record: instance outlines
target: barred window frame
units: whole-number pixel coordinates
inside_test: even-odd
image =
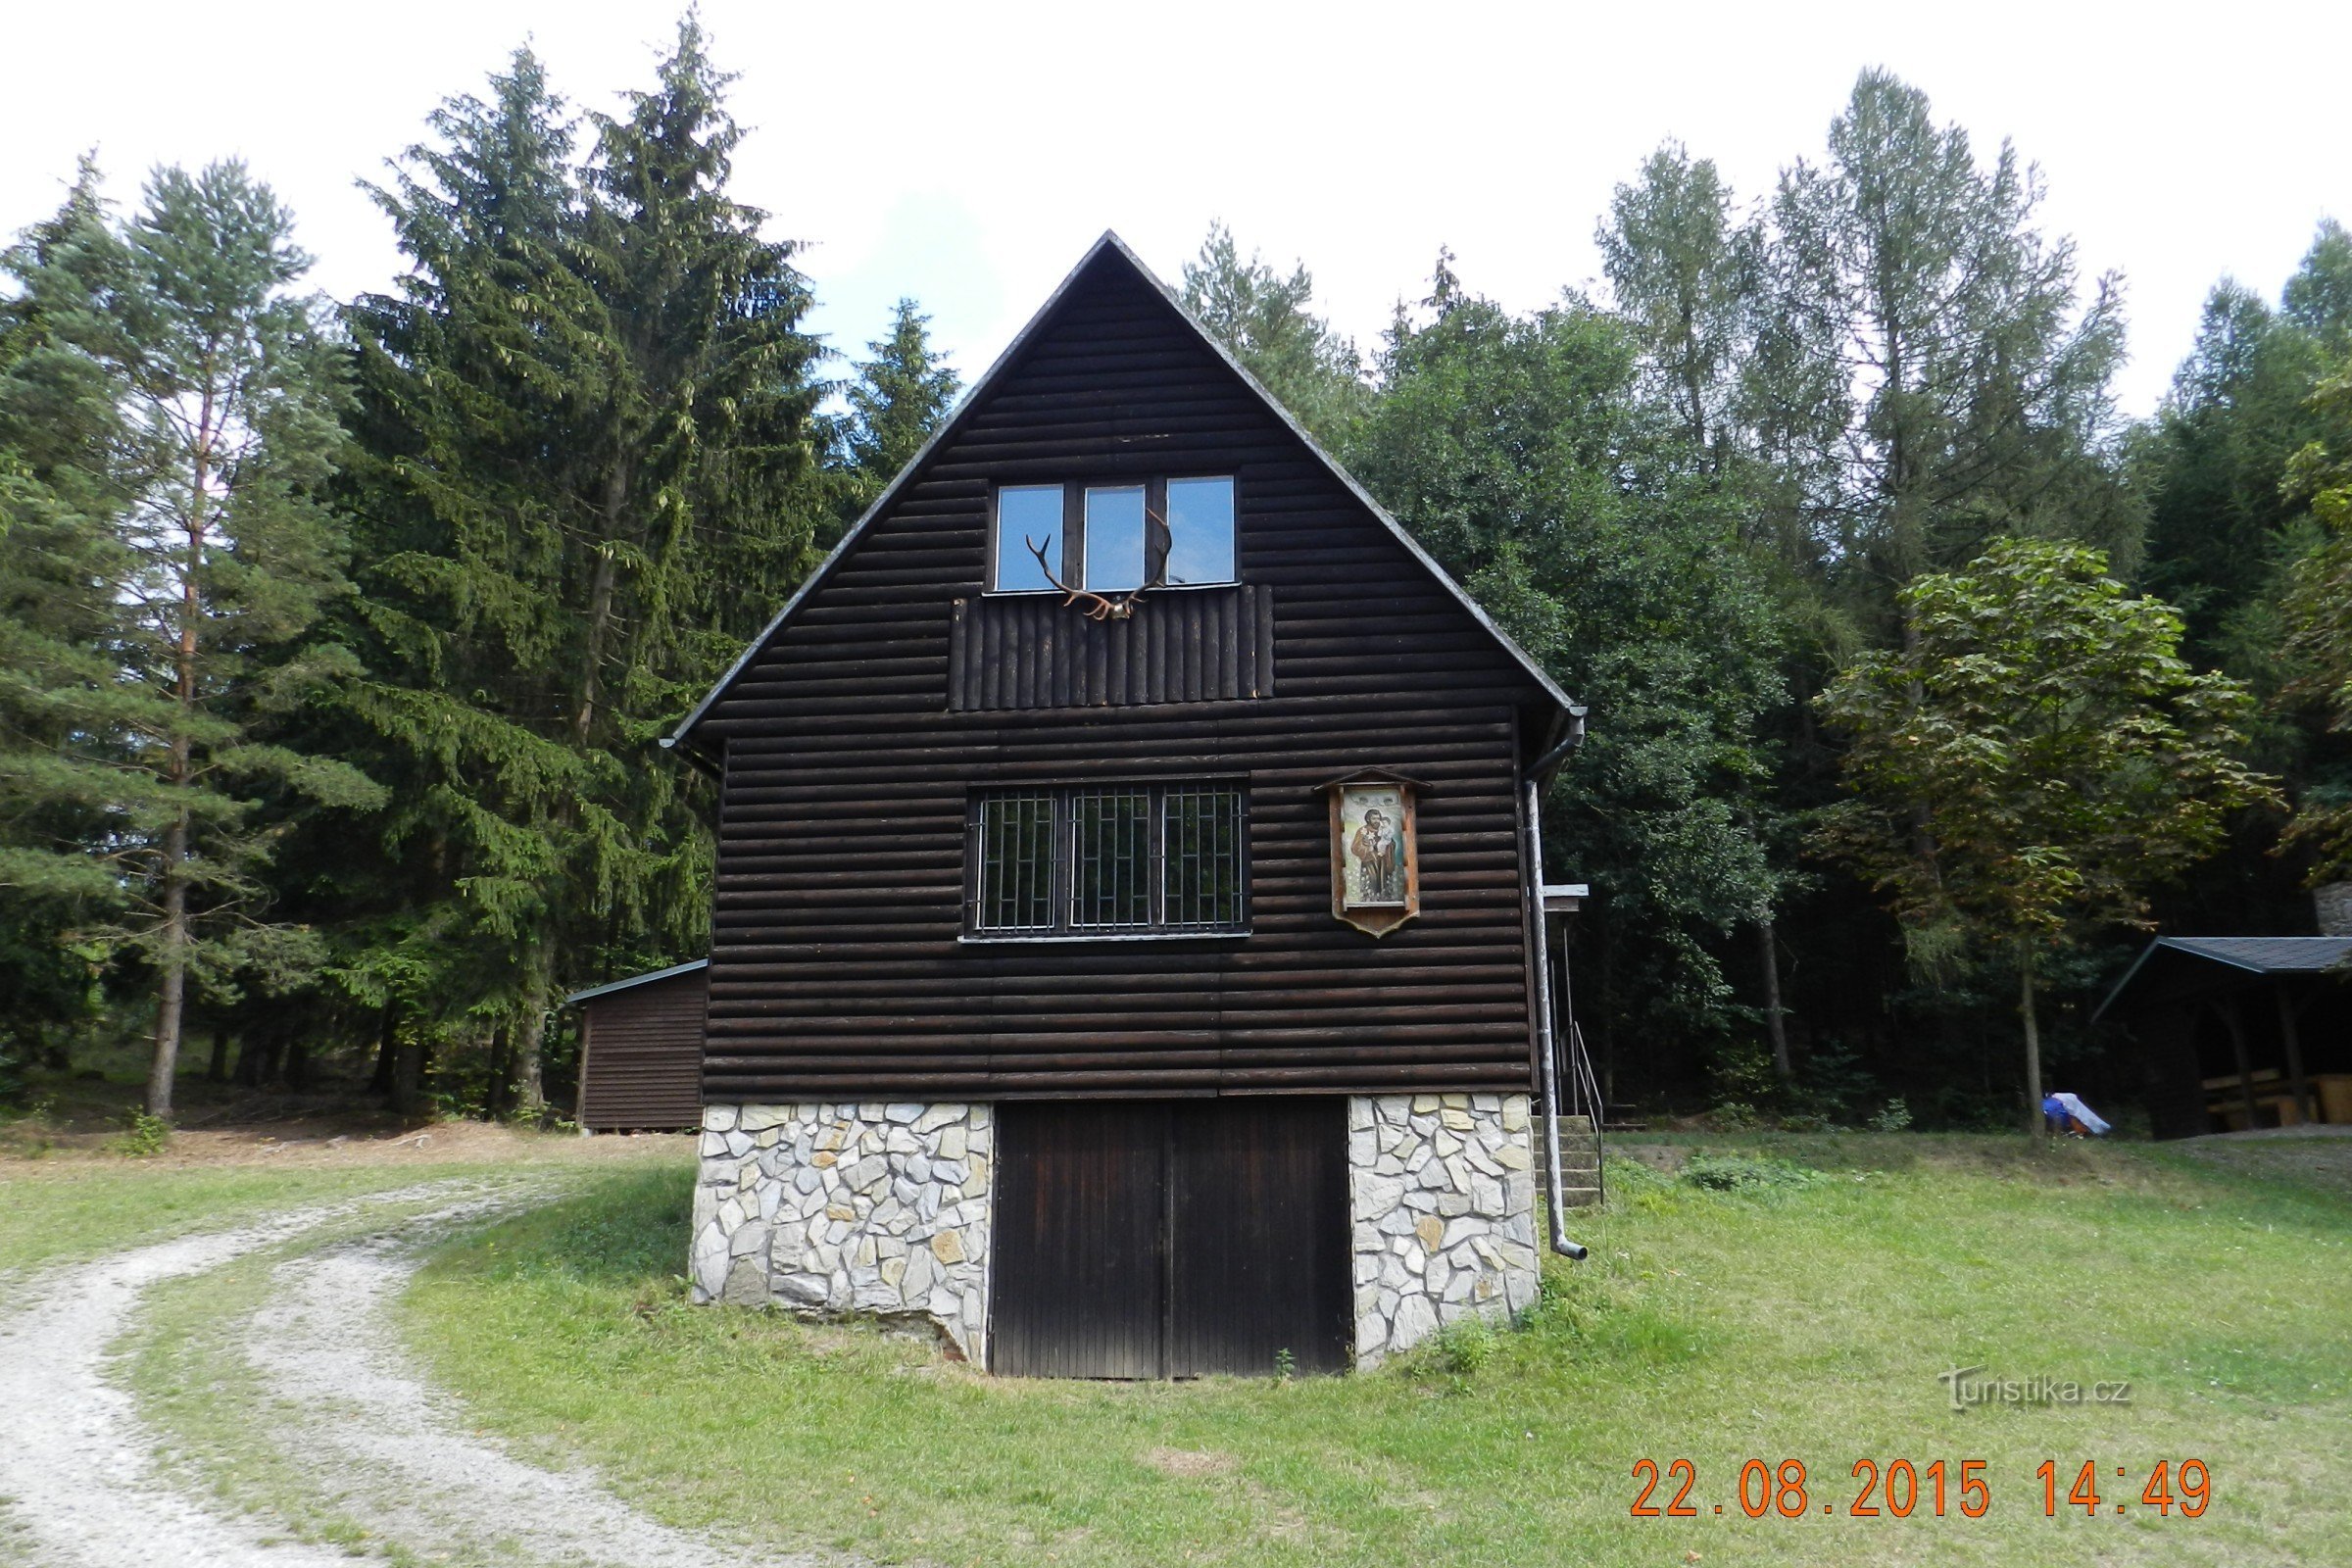
[[[1247,783],[1231,777],[1102,781],[973,789],[967,807],[963,939],[971,941],[1106,941],[1247,936],[1250,927]]]

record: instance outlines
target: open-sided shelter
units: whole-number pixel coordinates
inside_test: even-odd
[[[1372,1361],[1460,1316],[1524,1307],[1537,1288],[1533,1181],[1547,1026],[1534,780],[1569,755],[1582,710],[1235,364],[1114,236],[1105,235],[669,743],[719,780],[721,803],[690,1276],[697,1298],[929,1319],[968,1356],[1003,1372],[1130,1377],[1332,1369]]]
[[[2161,1138],[2316,1122],[2352,1123],[2352,935],[2163,938],[2153,940],[2094,1014],[2092,1022],[2112,1021],[2128,1031],[2140,1048],[2152,1132]]]

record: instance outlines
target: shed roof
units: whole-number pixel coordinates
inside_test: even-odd
[[[563,1001],[568,1005],[644,985],[677,977],[707,968],[708,958],[691,961],[644,973],[567,995]]]
[[[2322,973],[2352,968],[2352,937],[2337,936],[2273,937],[2164,937],[2153,940],[2093,1014],[2093,1023],[2112,1009],[2161,954],[2172,953],[2217,964],[2244,976],[2261,977]]]
[[[759,655],[856,547],[871,524],[885,514],[934,452],[946,445],[1010,368],[1080,278],[1099,263],[1110,259],[1134,270],[1227,367],[1472,617],[1555,708],[1554,737],[1579,725],[1586,710],[1470,596],[1392,514],[1378,503],[1184,306],[1179,298],[1113,231],[1105,230],[984,374],[968,390],[926,444],[914,455],[729,668],[661,745],[692,751],[692,733]]]

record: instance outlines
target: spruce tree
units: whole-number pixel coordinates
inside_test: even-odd
[[[61,211],[27,230],[0,259],[8,283],[0,298],[0,1056],[66,1065],[66,1030],[88,1017],[94,999],[91,951],[75,940],[77,929],[118,904],[120,880],[87,850],[104,836],[111,782],[105,770],[87,765],[89,705],[115,678],[106,644],[117,613],[110,585],[123,580],[127,566],[118,527],[122,502],[108,457],[122,425],[102,368],[79,346],[100,336],[108,298],[122,285],[125,254],[107,224],[95,167],[85,160]]]
[[[415,1032],[493,1041],[521,1108],[541,1101],[541,1038],[559,988],[697,952],[707,940],[710,848],[699,784],[660,759],[653,745],[765,620],[808,566],[822,504],[814,465],[815,343],[799,328],[809,298],[790,242],[764,238],[765,218],[726,192],[739,135],[697,24],[688,19],[653,88],[628,95],[623,114],[595,118],[586,167],[571,162],[578,127],[526,50],[493,85],[493,101],[454,100],[432,119],[437,143],[413,150],[380,199],[415,266],[399,296],[363,298],[350,313],[360,363],[370,663],[382,672],[357,703],[414,785],[388,824],[388,845],[426,853],[388,869],[388,888],[415,876],[348,965],[361,995],[407,998]]]
[[[1347,440],[1354,421],[1366,412],[1369,396],[1356,347],[1309,310],[1315,285],[1302,262],[1283,276],[1254,252],[1245,261],[1228,226],[1213,221],[1197,257],[1183,265],[1180,293],[1187,310],[1319,441],[1336,452]]]
[[[859,515],[935,432],[952,407],[962,384],[956,371],[932,348],[928,333],[929,318],[911,298],[898,301],[888,334],[868,344],[869,359],[858,365],[856,377],[844,389],[848,415],[834,422],[833,461],[842,479],[845,521]]]

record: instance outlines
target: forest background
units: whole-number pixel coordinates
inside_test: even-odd
[[[1978,145],[1900,79],[1874,70],[1769,191],[1732,191],[1703,155],[1669,143],[1628,174],[1595,223],[1607,284],[1522,314],[1495,305],[1442,251],[1375,344],[1347,341],[1317,312],[1309,269],[1274,267],[1215,225],[1180,278],[1185,303],[1592,710],[1592,741],[1551,787],[1546,859],[1593,886],[1574,938],[1577,1007],[1613,1105],[1820,1122],[2006,1125],[2019,1115],[2021,1004],[2051,1071],[2095,1097],[2130,1096],[2130,1049],[2084,1020],[2149,930],[2289,934],[2311,930],[2310,885],[2347,873],[2352,819],[2352,236],[2327,218],[2277,294],[2224,278],[2156,416],[2124,420],[2109,392],[2127,344],[2123,278],[2087,275],[2038,217],[2043,175],[2013,147]],[[733,197],[727,80],[691,19],[652,79],[607,115],[575,108],[526,48],[477,92],[449,98],[373,190],[408,266],[391,291],[338,302],[307,293],[292,217],[250,169],[157,170],[134,211],[111,209],[86,164],[60,212],[19,236],[0,270],[0,1098],[23,1100],[95,1052],[141,1044],[152,1113],[169,1117],[181,1076],[379,1095],[400,1110],[536,1117],[566,1101],[573,1050],[562,995],[704,952],[712,856],[706,783],[654,746],[947,415],[961,384],[907,299],[885,336],[844,364],[805,329],[812,292],[775,220]]]

